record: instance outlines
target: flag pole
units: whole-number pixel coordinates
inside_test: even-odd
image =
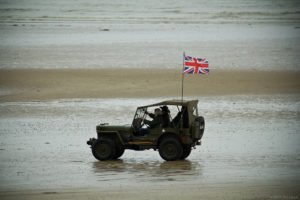
[[[183,52],[183,62],[182,75],[182,89],[181,94],[182,92],[181,96],[181,100],[183,101],[183,97],[184,85],[184,66],[185,56],[185,52]]]

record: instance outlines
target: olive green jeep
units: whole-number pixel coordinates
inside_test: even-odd
[[[138,107],[135,113],[133,121],[131,125],[117,126],[106,123],[102,123],[96,127],[97,134],[97,138],[90,138],[87,144],[91,145],[92,153],[96,159],[103,161],[108,160],[117,159],[123,155],[125,149],[138,150],[144,150],[151,149],[158,150],[161,157],[165,160],[169,161],[185,159],[190,155],[191,151],[196,145],[200,145],[202,136],[203,136],[205,124],[204,118],[198,115],[198,107],[197,109],[198,100],[185,101],[177,100],[171,100],[145,106]],[[149,114],[148,111],[154,109],[162,111],[155,117],[162,120],[154,127],[145,122],[151,122],[151,120],[146,120],[148,115],[153,118],[154,114]]]

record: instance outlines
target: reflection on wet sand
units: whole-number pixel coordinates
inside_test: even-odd
[[[136,186],[145,186],[145,191],[154,187],[177,188],[181,188],[184,182],[185,189],[205,186],[228,185],[233,189],[253,185],[260,191],[260,184],[264,184],[278,191],[284,191],[292,186],[299,185],[300,148],[299,109],[299,95],[261,95],[251,96],[236,96],[198,97],[201,104],[200,110],[207,119],[206,130],[201,146],[193,151],[186,161],[163,162],[157,151],[151,150],[141,152],[126,150],[120,160],[105,162],[100,162],[95,159],[85,141],[95,133],[95,125],[99,123],[99,119],[104,119],[112,124],[123,124],[126,119],[132,118],[130,111],[138,105],[145,105],[150,100],[146,99],[89,99],[63,100],[44,102],[10,102],[1,104],[0,137],[1,145],[0,158],[0,190],[33,189],[81,188],[85,187],[105,190],[123,188],[126,193],[130,187],[135,190]],[[162,99],[151,99],[156,102]]]
[[[124,160],[120,159],[115,161],[97,162],[93,162],[93,172],[99,177],[98,181],[102,181],[123,180],[130,178],[134,178],[138,182],[152,182],[177,181],[190,181],[192,177],[194,178],[202,175],[201,171],[201,165],[197,162],[192,162],[188,160],[177,161],[171,162],[161,162],[157,161],[153,162],[140,162],[132,160]]]

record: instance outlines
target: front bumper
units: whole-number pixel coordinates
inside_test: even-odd
[[[93,143],[96,139],[97,138],[90,138],[87,142],[88,145],[92,145]]]

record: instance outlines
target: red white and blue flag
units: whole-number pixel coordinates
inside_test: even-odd
[[[209,72],[209,64],[207,60],[205,59],[192,57],[190,56],[184,56],[184,74],[208,74]]]

